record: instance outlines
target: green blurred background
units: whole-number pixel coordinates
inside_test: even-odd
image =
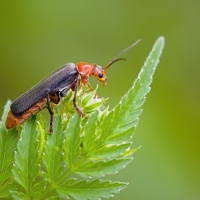
[[[62,65],[68,62],[77,62],[81,61],[94,62],[104,67],[117,53],[141,37],[142,42],[126,54],[127,62],[118,62],[108,70],[108,85],[104,88],[100,83],[98,92],[99,96],[109,97],[108,103],[113,107],[130,87],[158,36],[163,35],[166,40],[166,44],[161,61],[155,75],[151,91],[144,106],[144,111],[141,117],[139,125],[135,133],[133,146],[143,145],[141,149],[135,154],[133,162],[124,170],[119,172],[118,176],[113,176],[112,179],[130,182],[129,187],[113,198],[116,199],[157,200],[200,200],[200,108],[199,104],[200,94],[200,58],[199,54],[200,46],[200,1],[195,0],[169,1],[154,0],[150,1],[112,0],[94,1],[90,0],[70,1],[65,0],[55,1],[51,0],[37,1],[0,1],[0,97],[0,113],[2,113],[4,105],[8,99],[13,100],[31,87],[47,75]],[[95,88],[97,81],[91,77],[91,83]]]

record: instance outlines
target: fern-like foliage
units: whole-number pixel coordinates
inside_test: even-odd
[[[7,131],[4,125],[7,114],[9,110],[10,100],[6,104],[0,125],[0,198],[5,199],[10,198],[23,200],[32,199],[36,200],[51,199],[81,199],[79,200],[106,198],[112,197],[121,190],[127,187],[128,183],[99,179],[110,174],[114,174],[126,167],[133,159],[132,155],[138,148],[132,148],[132,139],[134,131],[138,124],[139,117],[142,112],[141,106],[142,106],[150,89],[150,84],[164,46],[164,38],[160,37],[156,42],[137,78],[128,92],[123,96],[121,100],[110,112],[104,103],[107,99],[100,99],[95,96],[96,91],[87,93],[79,92],[77,100],[80,108],[87,114],[85,119],[78,116],[73,107],[72,100],[73,94],[71,91],[59,107],[54,109],[56,114],[54,118],[53,134],[49,135],[46,120],[39,114],[33,117],[21,126],[23,127]]]

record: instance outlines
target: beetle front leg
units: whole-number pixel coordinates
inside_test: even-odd
[[[90,90],[90,91],[94,91],[94,90],[90,84],[89,82],[86,82],[87,85]]]
[[[50,105],[51,99],[48,93],[47,98],[47,108],[49,112],[50,116],[50,122],[49,129],[49,133],[52,134],[53,132],[53,112]]]
[[[90,91],[94,91],[94,90],[90,84],[89,82],[86,82],[87,85],[90,90]],[[95,92],[95,95],[94,96],[99,99],[100,98]]]

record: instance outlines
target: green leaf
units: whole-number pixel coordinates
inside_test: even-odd
[[[5,104],[3,114],[1,119],[2,119],[3,124],[5,124],[6,119],[9,111],[10,109],[11,102],[9,99],[6,103],[6,106]]]
[[[98,85],[95,90],[89,93],[84,93],[80,98],[81,105],[84,107],[87,106],[90,101],[92,101],[93,98],[94,100],[94,95],[95,95],[98,88]]]
[[[45,148],[45,152],[43,158],[44,165],[47,171],[47,173],[48,179],[50,183],[54,183],[61,175],[62,177],[63,169],[64,169],[63,162],[63,153],[62,155],[63,149],[64,133],[62,129],[62,126],[61,117],[55,117],[54,119],[53,134],[49,135],[47,140]]]
[[[131,149],[127,149],[123,154],[123,157],[129,157],[133,155],[137,150],[141,148],[141,146],[139,146],[139,147]]]
[[[90,115],[90,116],[87,121],[85,125],[83,140],[83,146],[85,153],[89,153],[92,148],[97,137],[97,132],[96,134],[97,129],[97,125],[98,117],[99,112],[97,111]]]
[[[50,198],[44,199],[47,200],[58,200],[62,199],[58,196],[51,196]]]
[[[44,116],[43,118],[39,113],[37,116],[38,130],[40,134],[39,135],[39,139],[38,137],[39,141],[39,158],[41,159],[43,155],[45,145],[46,141],[46,136],[45,129],[47,126],[45,122]]]
[[[80,127],[81,120],[80,116],[76,115],[70,119],[70,120],[66,130],[65,131],[66,139],[64,143],[65,156],[64,157],[65,161],[67,164],[68,169],[72,170],[73,166],[77,160],[80,154],[80,149],[79,149],[81,141],[81,125]]]
[[[14,181],[12,175],[12,166],[14,158],[14,153],[17,146],[18,136],[18,134],[16,130],[13,130],[9,131],[5,129],[5,122],[9,108],[11,102],[9,101],[8,101],[5,106],[2,118],[3,122],[0,122],[0,198],[5,198],[11,196],[9,190],[14,188],[17,185],[12,181]]]
[[[9,199],[12,195],[11,196],[11,191],[15,191],[19,190],[17,191],[21,190],[20,186],[15,182],[14,181],[13,177],[12,177],[9,182],[8,182],[1,187],[0,195],[0,199],[7,199],[7,198]]]
[[[13,168],[13,174],[17,183],[23,187],[25,191],[25,197],[26,195],[28,199],[29,198],[31,193],[32,187],[34,186],[34,182],[38,175],[39,175],[39,171],[40,167],[38,162],[39,158],[39,148],[38,135],[38,131],[36,127],[36,124],[35,117],[32,117],[30,121],[29,119],[24,125],[22,130],[20,139],[17,145],[17,151],[15,151],[15,162]],[[20,191],[15,191],[18,192]]]
[[[124,95],[119,103],[104,119],[104,124],[101,130],[101,137],[99,140],[99,145],[119,142],[124,142],[129,141],[132,137],[134,131],[137,126],[139,119],[139,117],[142,111],[141,107],[145,101],[147,93],[150,91],[150,86],[152,79],[154,73],[163,49],[164,47],[164,38],[160,37],[156,42],[153,47],[153,48],[148,57],[138,76],[131,89]]]
[[[46,187],[47,181],[45,180],[44,180],[37,182],[32,188],[31,192],[31,196],[36,196],[44,191]]]
[[[11,192],[12,197],[16,200],[27,200],[30,198],[27,198],[27,197],[24,193],[20,192],[12,191]]]
[[[114,197],[114,194],[121,192],[119,191],[127,187],[127,183],[119,182],[103,181],[99,180],[87,181],[88,180],[78,181],[76,183],[75,179],[69,179],[67,182],[58,189],[57,190],[61,197],[65,199],[71,198],[79,200],[87,200],[85,199],[97,200],[100,198],[105,198]]]
[[[87,178],[88,177],[103,177],[106,175],[110,174],[114,174],[118,173],[118,171],[126,167],[132,160],[132,158],[119,158],[121,159],[116,159],[105,161],[89,161],[83,164],[77,169],[74,172],[78,174],[83,177]]]
[[[130,147],[132,143],[131,142],[129,143],[119,144],[111,145],[113,144],[109,145],[106,145],[101,148],[97,149],[92,155],[91,153],[90,159],[94,160],[98,159],[109,160],[114,159],[123,155],[123,153],[130,149]]]
[[[3,195],[10,196],[10,194],[8,190],[6,194],[4,191],[5,191],[9,188],[10,190],[10,184],[14,183],[13,182],[12,171],[12,166],[14,158],[14,153],[17,145],[18,137],[17,131],[7,131],[4,127],[4,126],[1,121],[0,124],[0,166],[0,197],[4,197],[2,196],[3,192],[5,194]]]

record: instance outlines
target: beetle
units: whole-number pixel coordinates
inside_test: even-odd
[[[58,104],[67,93],[70,89],[74,91],[73,100],[73,104],[78,114],[82,117],[86,116],[79,108],[76,103],[76,97],[78,88],[80,84],[87,85],[90,90],[93,91],[93,89],[89,82],[89,76],[93,76],[97,78],[104,85],[106,85],[106,79],[107,81],[106,73],[107,69],[114,63],[121,60],[126,60],[123,58],[118,58],[123,54],[137,44],[141,40],[137,40],[137,41],[114,57],[106,66],[103,70],[102,67],[96,64],[91,64],[86,62],[72,63],[68,63],[52,73],[28,91],[15,100],[13,102],[10,107],[10,110],[7,117],[5,125],[8,130],[15,127],[37,113],[44,108],[48,109],[50,115],[50,119],[49,132],[52,133],[53,131],[53,111],[51,107],[51,103]]]

